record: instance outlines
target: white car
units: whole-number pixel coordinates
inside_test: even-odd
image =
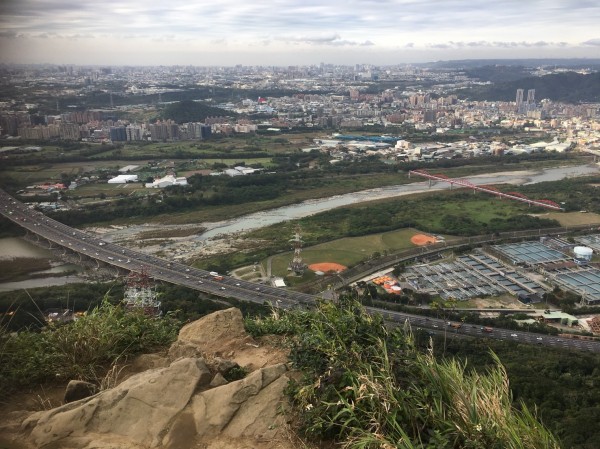
[[[518,336],[518,335],[513,333],[512,335],[511,333],[511,337],[513,337],[517,338]]]
[[[536,338],[538,341],[542,341],[542,337],[538,337]]]

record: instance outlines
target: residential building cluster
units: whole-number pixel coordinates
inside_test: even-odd
[[[206,139],[215,134],[253,133],[261,129],[276,130],[306,128],[332,130],[399,128],[402,133],[413,132],[429,133],[433,136],[482,128],[547,132],[561,143],[566,141],[596,149],[600,138],[599,130],[600,104],[564,104],[536,98],[536,90],[527,85],[515,90],[515,101],[461,101],[454,92],[461,88],[481,83],[457,69],[438,70],[408,66],[382,67],[367,65],[343,66],[321,64],[316,66],[262,67],[115,67],[33,66],[5,68],[6,82],[20,88],[38,88],[23,101],[12,100],[0,103],[0,131],[3,136],[33,140],[54,139],[121,142],[132,141],[169,141]],[[157,111],[164,103],[161,99],[169,94],[190,91],[199,85],[215,89],[233,88],[251,91],[246,97],[216,104],[211,97],[193,99],[238,113],[237,118],[210,117],[202,122],[176,123],[170,119],[146,122],[124,119],[130,111]],[[118,92],[103,88],[104,95],[110,95],[110,108],[69,111],[74,105],[56,104],[56,114],[42,115],[36,111],[42,95],[52,95],[58,98],[83,96],[108,84],[119,82],[124,87]],[[126,103],[140,94],[156,99],[147,104]],[[375,88],[383,82],[390,87],[378,92]],[[262,91],[267,92],[259,97],[253,93]]]

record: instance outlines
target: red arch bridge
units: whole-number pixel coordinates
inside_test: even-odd
[[[456,185],[491,194],[499,197],[522,202],[532,205],[559,211],[564,209],[558,204],[548,199],[533,200],[518,192],[502,192],[494,187],[490,186],[478,186],[465,179],[457,178],[451,178],[443,174],[431,174],[424,170],[409,170],[409,176],[414,175],[420,176],[435,181],[448,182],[451,186]]]

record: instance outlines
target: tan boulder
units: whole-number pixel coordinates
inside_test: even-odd
[[[155,448],[178,449],[292,449],[296,446],[292,440],[285,412],[289,405],[284,390],[288,383],[287,351],[275,344],[258,342],[246,333],[241,314],[236,308],[214,313],[184,327],[166,355],[141,355],[128,366],[124,377],[131,376],[112,389],[103,391],[93,396],[46,411],[36,412],[27,418],[13,421],[22,423],[20,427],[5,427],[12,435],[6,441],[18,442],[21,449],[148,449]],[[239,381],[226,382],[227,373],[240,366],[251,373]]]
[[[196,441],[205,443],[212,441],[217,437],[243,441],[256,440],[272,440],[281,436],[281,432],[285,425],[285,418],[282,412],[288,408],[284,390],[289,380],[285,374],[288,370],[283,363],[255,371],[243,379],[196,394],[187,410],[178,416],[164,442],[164,447],[181,447],[178,443],[183,435],[196,435]]]
[[[177,414],[184,409],[199,386],[207,386],[212,379],[212,375],[201,359],[182,359],[165,368],[147,371],[131,377],[113,389],[105,391],[93,397],[67,404],[52,410],[35,413],[23,423],[22,428],[30,431],[29,438],[38,447],[43,447],[50,443],[65,440],[60,443],[66,447],[73,438],[81,437],[84,439],[93,434],[109,435],[113,438],[124,438],[133,443],[148,447],[158,447],[165,429]]]
[[[180,330],[178,339],[169,350],[169,359],[174,360],[180,357],[204,357],[211,368],[211,358],[216,357],[226,358],[251,371],[270,365],[287,362],[287,351],[277,350],[270,345],[262,345],[254,339],[246,332],[242,315],[239,309],[231,308],[215,312],[186,325]]]
[[[210,347],[215,343],[220,344],[224,342],[246,337],[247,334],[244,328],[243,318],[240,310],[235,308],[229,308],[229,309],[218,311],[197,320],[184,326],[179,333],[178,341],[183,342],[189,342],[201,347],[205,350]]]

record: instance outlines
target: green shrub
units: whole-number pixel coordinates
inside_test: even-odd
[[[75,379],[98,381],[114,361],[126,359],[130,355],[151,351],[168,344],[176,339],[179,323],[168,316],[164,318],[149,317],[140,312],[124,310],[121,306],[111,305],[106,299],[100,306],[71,323],[59,325],[50,325],[39,331],[26,330],[16,333],[10,333],[0,330],[0,397],[16,388],[33,385],[54,379],[64,380]]]

